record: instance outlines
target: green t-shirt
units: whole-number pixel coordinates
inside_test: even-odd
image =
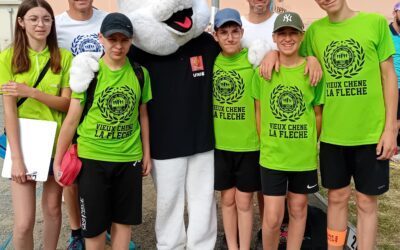
[[[255,107],[254,100],[251,95],[251,82],[254,74],[254,70],[252,66],[248,61],[248,49],[244,49],[236,55],[227,58],[220,53],[216,59],[213,71],[213,102],[214,128],[216,144],[216,149],[238,152],[242,152],[255,151],[259,150],[259,139],[257,133],[255,117]]]
[[[260,165],[267,168],[284,171],[307,171],[317,169],[317,133],[314,106],[319,105],[323,102],[323,96],[319,95],[316,87],[311,87],[309,83],[309,77],[304,75],[305,62],[299,66],[291,68],[281,67],[280,72],[274,72],[270,81],[267,81],[257,73],[253,76],[252,89],[253,97],[260,101],[261,126]]]
[[[325,79],[324,88],[326,99],[324,106],[322,131],[320,140],[327,143],[346,146],[373,144],[378,142],[384,128],[385,120],[385,106],[381,80],[380,63],[388,59],[395,51],[386,19],[382,15],[361,13],[342,22],[333,23],[326,17],[315,22],[310,26],[306,33],[302,49],[303,55],[314,55],[319,59],[322,65]]]
[[[13,81],[20,83],[24,83],[30,86],[34,85],[40,73],[50,58],[50,50],[46,47],[43,51],[39,52],[29,49],[28,48],[28,53],[31,64],[30,69],[26,72],[18,74],[13,74],[12,69],[12,64],[13,48],[8,48],[0,54],[0,85]],[[72,54],[68,51],[64,49],[60,49],[61,55],[61,72],[55,75],[51,70],[51,66],[48,70],[46,74],[36,88],[44,93],[56,96],[60,96],[62,88],[69,88],[69,71],[72,58]],[[55,148],[58,136],[61,126],[65,114],[56,110],[50,108],[46,105],[32,98],[27,98],[25,102],[18,108],[18,118],[24,118],[51,121],[57,121],[57,129],[54,147]]]
[[[142,67],[144,72],[144,85],[142,90],[140,87],[139,82],[127,58],[124,67],[118,70],[113,71],[107,67],[102,59],[99,61],[100,67],[92,105],[77,131],[78,135],[78,153],[79,157],[95,160],[111,162],[128,162],[142,159],[142,147],[138,112],[140,103],[147,103],[152,97],[149,74],[146,69]],[[81,104],[84,105],[86,98],[86,92],[78,94],[74,92],[72,98],[81,100]]]

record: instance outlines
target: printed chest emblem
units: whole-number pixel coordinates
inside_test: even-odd
[[[327,71],[332,77],[336,79],[345,78],[351,78],[357,75],[362,69],[365,62],[365,52],[362,46],[358,42],[353,39],[349,39],[342,41],[332,41],[326,48],[324,52],[324,63]]]
[[[104,119],[108,122],[116,123],[119,122],[123,122],[129,120],[133,114],[136,103],[136,95],[132,89],[125,85],[121,87],[117,88],[108,87],[103,90],[97,104],[99,108]]]
[[[300,119],[304,113],[306,109],[302,91],[296,86],[286,86],[281,84],[274,88],[271,94],[270,103],[270,107],[273,115],[279,120],[283,122],[288,121],[294,122]]]
[[[98,39],[98,35],[96,34],[92,34],[88,35],[78,35],[72,42],[71,50],[74,56],[75,56],[83,52],[101,52],[103,51],[103,47],[99,41]]]
[[[232,104],[237,102],[243,97],[244,93],[245,86],[242,78],[237,72],[233,71],[229,71],[217,70],[213,76],[213,96],[219,103],[224,104]]]
[[[192,67],[192,72],[203,71],[204,71],[204,67],[203,60],[202,56],[193,56],[195,57],[190,57],[191,69]]]

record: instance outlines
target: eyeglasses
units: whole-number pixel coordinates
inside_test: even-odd
[[[48,26],[52,25],[53,21],[53,20],[50,16],[46,16],[42,18],[40,18],[36,16],[32,16],[27,18],[26,17],[22,18],[26,21],[31,25],[34,26],[38,26],[40,22],[41,20],[41,22],[44,26]]]
[[[217,30],[217,32],[216,32],[219,37],[224,40],[228,39],[229,35],[230,36],[234,39],[237,39],[241,37],[241,30],[239,29],[232,30],[231,32],[227,31],[222,29],[223,30]]]

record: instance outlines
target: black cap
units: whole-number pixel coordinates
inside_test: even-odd
[[[130,38],[133,36],[133,27],[131,22],[128,17],[123,14],[119,13],[110,13],[105,17],[103,21],[100,29],[100,33],[105,37],[108,37],[116,33],[121,33]]]

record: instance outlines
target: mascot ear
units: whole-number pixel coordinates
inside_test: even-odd
[[[264,40],[257,39],[250,43],[248,47],[248,59],[251,64],[255,67],[259,66],[259,65],[264,57],[272,48],[272,46],[266,41],[262,41]],[[247,47],[244,43],[242,47]]]

